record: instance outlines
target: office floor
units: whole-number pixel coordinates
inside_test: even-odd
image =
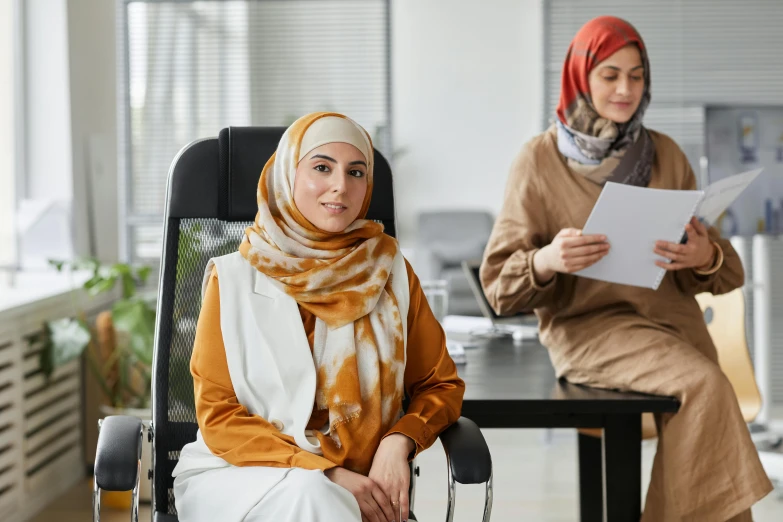
[[[485,435],[494,459],[495,492],[492,521],[525,520],[540,522],[572,522],[578,520],[576,439],[575,430],[553,430],[548,442],[546,430],[484,430]],[[418,462],[421,469],[415,502],[417,517],[425,522],[445,519],[446,487],[445,455],[437,442],[434,447],[420,456]],[[86,483],[76,487],[34,518],[32,522],[85,522],[91,518],[90,485]],[[483,506],[484,488],[480,486],[458,486],[456,497],[457,512],[454,520],[458,522],[480,520]],[[754,508],[754,522],[770,522],[783,520],[783,501],[777,492],[768,496]],[[646,486],[655,449],[654,443],[645,442],[643,453],[643,469]],[[101,517],[102,522],[126,522],[129,518],[126,512],[104,510]],[[140,512],[140,521],[150,521],[149,506],[143,506]]]

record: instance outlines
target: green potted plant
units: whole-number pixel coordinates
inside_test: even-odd
[[[134,267],[123,263],[103,264],[93,259],[67,262],[50,261],[57,270],[90,270],[91,276],[82,286],[87,293],[92,296],[115,291],[119,285],[119,296],[109,309],[99,313],[91,325],[82,310],[76,316],[58,319],[45,323],[41,355],[41,368],[48,376],[58,367],[83,355],[104,394],[104,404],[100,407],[103,416],[122,414],[135,416],[147,421],[151,419],[151,373],[154,344],[155,312],[154,299],[145,298],[140,291],[146,283],[150,270],[148,266]],[[141,500],[149,499],[149,486],[143,480],[140,495]],[[148,450],[142,454],[145,461],[150,458]],[[143,463],[143,470],[149,467]]]
[[[155,321],[154,303],[140,295],[138,291],[146,282],[150,269],[145,266],[135,268],[123,263],[104,265],[94,260],[81,260],[72,262],[52,261],[53,265],[60,271],[67,267],[73,270],[89,269],[93,275],[82,286],[92,296],[113,291],[119,283],[121,293],[110,309],[99,313],[93,326],[88,324],[82,311],[77,317],[63,318],[45,323],[47,336],[44,341],[41,366],[45,373],[50,374],[54,369],[87,352],[87,361],[105,395],[107,406],[117,409],[148,409],[150,405],[151,389],[150,385]]]

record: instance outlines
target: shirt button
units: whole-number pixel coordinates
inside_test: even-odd
[[[284,425],[280,420],[276,419],[272,419],[270,422],[274,428],[275,428],[279,431],[283,431],[284,427]]]

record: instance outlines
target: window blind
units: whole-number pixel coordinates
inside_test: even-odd
[[[154,261],[160,254],[167,171],[175,154],[192,140],[215,135],[226,126],[286,126],[303,114],[326,109],[345,113],[363,125],[372,134],[376,147],[383,151],[391,150],[388,0],[274,0],[182,1],[126,0],[118,6],[118,34],[119,72],[121,208],[123,258]]]

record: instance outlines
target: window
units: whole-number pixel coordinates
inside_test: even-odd
[[[118,31],[121,119],[119,156],[121,177],[120,216],[122,222],[121,255],[124,259],[154,261],[160,256],[166,181],[169,166],[179,150],[195,139],[216,136],[223,127],[256,125],[285,126],[304,113],[320,110],[333,110],[346,113],[368,129],[380,151],[391,149],[389,74],[388,0],[330,0],[198,1],[162,2],[126,0]]]
[[[16,4],[12,2],[0,2],[0,78],[4,78],[0,83],[0,288],[7,285],[11,272],[16,266],[16,243],[15,218],[17,194],[16,133],[16,94],[17,86],[16,61],[18,35],[16,31]]]

